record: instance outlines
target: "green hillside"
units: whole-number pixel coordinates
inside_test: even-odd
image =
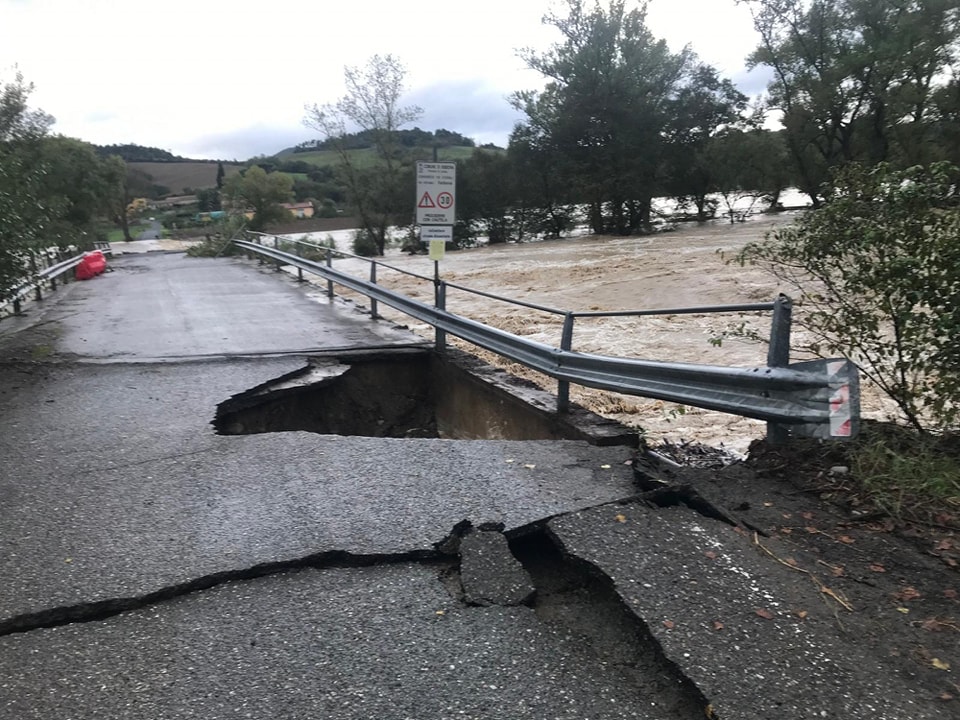
[[[128,162],[128,167],[144,172],[152,178],[153,184],[167,188],[171,194],[186,194],[186,190],[194,191],[198,189],[212,188],[216,186],[216,179],[218,166],[216,162],[182,161],[184,162]],[[223,163],[226,178],[237,173],[246,165],[242,164]]]

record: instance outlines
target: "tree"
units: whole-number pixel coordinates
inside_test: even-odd
[[[63,247],[74,245],[85,248],[92,246],[96,229],[96,221],[108,211],[110,188],[108,175],[103,161],[96,153],[94,146],[78,140],[61,136],[44,137],[39,147],[45,172],[41,191],[51,212],[51,217],[43,238],[50,243]]]
[[[305,124],[319,131],[338,154],[341,176],[348,189],[364,232],[375,244],[379,255],[384,254],[389,227],[412,212],[412,192],[407,194],[403,191],[410,183],[410,165],[399,143],[398,132],[404,125],[416,120],[423,112],[418,106],[401,106],[406,71],[399,59],[389,55],[373,55],[364,67],[345,67],[344,74],[347,93],[334,104],[308,106]],[[348,142],[355,127],[369,135],[373,146],[373,162],[361,167],[356,155],[350,153]]]
[[[513,104],[528,115],[527,124],[549,137],[549,143],[563,158],[567,177],[578,200],[590,206],[590,223],[595,233],[630,234],[650,224],[652,200],[660,188],[659,174],[665,146],[661,131],[667,124],[668,107],[692,58],[688,51],[673,54],[663,40],[655,40],[645,24],[646,6],[627,11],[623,0],[612,0],[606,10],[597,1],[588,9],[584,0],[567,0],[567,16],[548,15],[543,20],[560,31],[564,39],[542,54],[526,51],[523,56],[528,65],[549,79],[542,93],[521,92],[513,95]]]
[[[223,187],[225,176],[225,172],[223,164],[220,160],[217,164],[216,184],[216,188],[219,192]]]
[[[955,60],[960,29],[960,12],[954,0],[736,0],[750,6],[762,43],[750,57],[751,64],[771,66],[775,75],[768,89],[768,105],[781,113],[791,158],[797,169],[802,190],[811,196],[816,207],[821,201],[820,187],[828,178],[830,168],[857,160],[870,164],[890,160],[905,166],[934,159],[927,153],[933,97],[947,70]]]
[[[503,153],[475,149],[470,158],[461,162],[458,171],[459,195],[457,241],[469,241],[478,232],[486,233],[490,244],[504,243],[512,239],[519,240],[523,232],[522,213],[517,213],[517,188],[516,175],[508,158]]]
[[[25,83],[21,74],[17,73],[12,81],[0,84],[0,296],[5,296],[22,282],[29,274],[26,258],[28,252],[38,246],[54,214],[43,198],[42,186],[46,169],[41,144],[53,119],[40,111],[29,109],[27,101],[33,87]]]
[[[778,209],[781,192],[793,183],[791,175],[782,131],[775,132],[759,129],[744,131],[737,128],[727,128],[711,138],[706,154],[706,161],[711,169],[715,192],[720,195],[726,208],[725,212],[732,222],[743,217],[735,208],[748,198],[755,202],[763,199],[771,209]]]
[[[242,214],[250,209],[254,212],[248,226],[251,230],[263,231],[269,223],[282,221],[289,218],[289,212],[279,204],[289,202],[292,196],[292,180],[289,175],[282,173],[267,173],[256,164],[240,174],[229,177],[224,185],[224,199],[233,214]]]
[[[221,210],[221,206],[220,191],[216,188],[203,188],[197,190],[195,194],[197,198],[197,208],[198,212],[203,213]]]
[[[813,338],[806,349],[824,358],[841,353],[856,361],[864,375],[894,400],[908,422],[918,429],[944,429],[956,426],[960,416],[960,355],[955,348],[960,327],[960,201],[958,190],[960,168],[940,162],[927,168],[916,166],[899,172],[886,163],[870,168],[852,163],[839,171],[829,194],[830,200],[822,209],[805,214],[797,225],[777,231],[764,242],[747,244],[739,256],[740,263],[758,264],[790,286],[801,307],[796,320]]]
[[[721,78],[713,67],[701,64],[694,68],[671,102],[672,106],[666,131],[668,140],[666,155],[668,169],[667,190],[683,204],[691,201],[696,209],[698,220],[705,220],[713,214],[708,195],[717,190],[717,171],[709,152],[712,139],[719,131],[744,124],[743,114],[747,104],[747,98],[735,88],[731,81]]]
[[[960,165],[960,75],[955,73],[950,82],[937,90],[934,100],[935,110],[931,141],[938,149],[938,154],[951,163]]]
[[[556,238],[573,227],[578,216],[578,211],[567,180],[563,157],[553,150],[549,136],[531,124],[518,124],[511,134],[507,153],[516,183],[516,200],[527,218],[527,226],[531,232],[539,233],[547,237]]]
[[[116,225],[122,230],[125,241],[129,242],[133,239],[130,233],[129,224],[128,207],[135,198],[147,196],[154,187],[152,177],[146,172],[129,166],[120,156],[112,155],[103,160],[103,175],[107,193],[105,203],[107,211]]]

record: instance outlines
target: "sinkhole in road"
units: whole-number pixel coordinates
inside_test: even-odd
[[[234,396],[219,404],[212,424],[220,435],[235,435],[292,431],[307,431],[322,434],[371,437],[529,440],[576,439],[599,445],[638,445],[638,432],[575,407],[560,416],[555,410],[555,395],[506,374],[465,353],[449,349],[442,355],[424,347],[335,351],[312,356],[302,368]]]

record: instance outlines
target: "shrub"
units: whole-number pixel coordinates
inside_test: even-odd
[[[224,238],[219,232],[214,235],[207,235],[203,241],[191,246],[186,250],[186,254],[191,257],[212,257],[227,256],[239,254],[240,250],[231,242]]]
[[[796,323],[808,331],[813,339],[805,348],[819,356],[844,354],[858,364],[862,373],[895,401],[907,422],[919,430],[942,430],[956,425],[960,411],[960,354],[956,350],[960,329],[960,210],[957,206],[958,169],[944,162],[929,166],[898,171],[885,164],[870,168],[854,165],[839,171],[827,195],[829,200],[825,208],[805,214],[797,225],[768,234],[764,242],[747,244],[738,257],[739,262],[760,265],[791,287],[798,304]]]
[[[335,239],[329,235],[322,240],[310,241],[305,235],[301,239],[301,243],[297,245],[295,249],[291,251],[303,258],[309,260],[316,262],[325,262],[327,255],[326,248],[336,249]]]
[[[355,232],[352,244],[353,254],[365,257],[377,257],[380,253],[376,240],[372,234],[365,230],[361,229]]]

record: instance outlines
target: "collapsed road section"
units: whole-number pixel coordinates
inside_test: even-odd
[[[576,439],[599,445],[638,446],[638,432],[576,406],[560,416],[555,411],[555,396],[492,367],[465,353],[449,349],[442,355],[425,348],[368,349],[311,354],[308,365],[220,402],[213,423],[219,434],[232,435],[292,431],[373,437],[531,440]]]

